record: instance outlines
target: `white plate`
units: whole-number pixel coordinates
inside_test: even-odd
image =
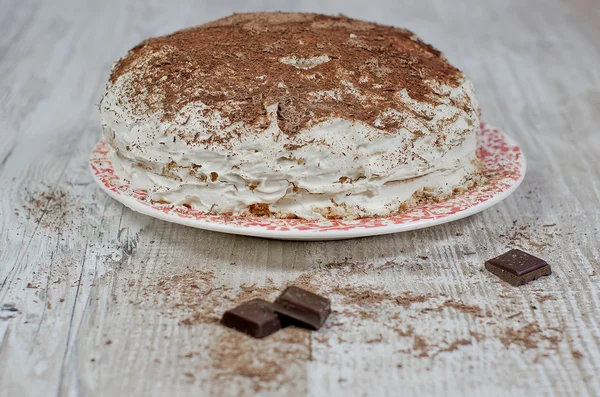
[[[90,156],[90,168],[95,181],[112,197],[134,211],[166,221],[203,229],[227,233],[285,240],[337,240],[401,232],[433,226],[453,221],[473,215],[495,205],[513,193],[523,180],[526,170],[526,161],[518,145],[511,139],[498,130],[482,122],[478,145],[478,156],[484,163],[484,174],[489,178],[487,183],[460,194],[441,202],[424,204],[395,216],[354,220],[335,220],[311,221],[292,219],[283,219],[238,217],[209,214],[183,207],[152,203],[143,192],[131,189],[128,182],[119,178],[115,173],[109,157],[111,149],[102,139],[97,143]]]

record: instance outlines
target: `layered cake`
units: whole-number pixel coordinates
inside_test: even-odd
[[[155,203],[192,208],[214,214],[314,219],[390,216],[422,201],[444,199],[477,183],[481,177],[476,152],[479,110],[472,83],[437,50],[407,30],[338,16],[292,13],[239,14],[140,43],[115,64],[100,106],[104,136],[111,148],[114,171]]]

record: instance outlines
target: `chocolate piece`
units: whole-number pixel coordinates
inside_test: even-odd
[[[225,312],[221,320],[221,324],[237,330],[256,338],[262,338],[274,333],[282,328],[282,324],[278,315],[273,310],[273,304],[269,302],[259,299],[255,299],[244,303],[231,310]]]
[[[485,264],[486,269],[500,278],[514,286],[524,285],[542,276],[547,276],[551,274],[551,267],[543,260],[518,249],[513,249],[495,258],[488,260]]]
[[[329,299],[294,286],[291,286],[286,288],[276,300],[274,304],[274,310],[290,323],[317,330],[321,327],[327,318],[331,311],[330,303]]]

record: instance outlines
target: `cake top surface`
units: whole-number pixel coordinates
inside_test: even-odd
[[[259,127],[267,128],[266,107],[277,104],[278,125],[283,133],[296,134],[310,123],[335,117],[364,122],[382,129],[396,129],[400,122],[374,123],[385,109],[405,108],[399,94],[404,91],[415,101],[437,104],[444,94],[439,85],[458,87],[464,77],[461,72],[450,64],[439,51],[421,41],[408,30],[337,16],[296,13],[250,13],[237,14],[196,27],[185,29],[166,36],[144,40],[114,65],[108,87],[118,85],[134,116],[159,115],[162,120],[173,120],[190,104],[201,102],[206,111],[218,111],[232,123],[243,122]],[[460,108],[470,105],[457,103]]]

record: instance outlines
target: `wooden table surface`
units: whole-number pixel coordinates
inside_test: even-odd
[[[592,0],[330,1],[245,1],[0,0],[0,396],[158,396],[239,395],[338,396],[369,395],[600,396],[600,66],[600,2]],[[112,62],[141,40],[240,11],[263,10],[297,10],[336,13],[409,28],[440,49],[474,80],[485,119],[519,140],[530,164],[523,186],[503,203],[468,219],[420,231],[337,242],[293,242],[271,241],[192,229],[136,214],[104,195],[88,173],[87,156],[100,135],[99,103]],[[324,328],[314,333],[291,327],[259,342],[219,326],[215,321],[224,310],[251,296],[273,297],[288,283],[307,285],[331,297],[335,311]],[[508,249],[516,246],[546,258],[555,274],[520,288],[512,288],[482,269],[484,261]]]

